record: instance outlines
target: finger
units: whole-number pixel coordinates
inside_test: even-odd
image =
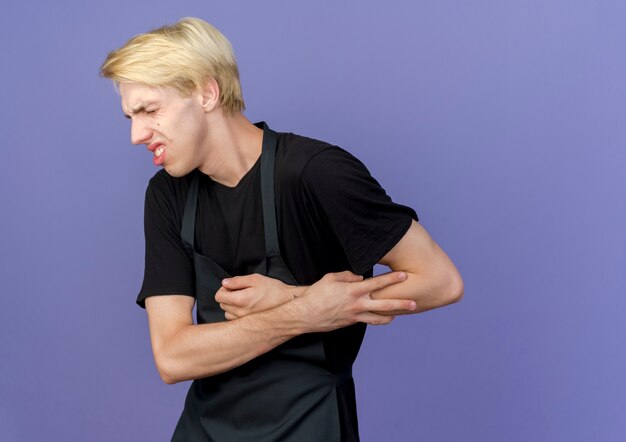
[[[216,302],[221,303],[225,303],[229,304],[233,296],[231,291],[223,288],[221,288],[216,292],[215,297]]]
[[[244,296],[242,296],[242,290],[232,290],[221,288],[216,292],[215,298],[216,302],[230,305],[234,306],[243,307]]]
[[[258,283],[258,278],[263,275],[256,274],[249,274],[251,275],[233,276],[235,277],[226,278],[222,280],[222,286],[227,288],[230,290],[237,290],[251,287]]]
[[[229,292],[227,289],[221,288],[219,289],[218,289],[215,295],[215,299],[217,303],[225,302],[229,296]]]
[[[393,316],[387,316],[381,315],[374,313],[368,312],[363,314],[358,317],[358,322],[362,322],[371,325],[386,325],[392,322],[395,317]]]
[[[355,274],[349,271],[344,271],[342,272],[330,273],[324,276],[328,279],[339,282],[358,282],[363,280],[363,276]]]
[[[413,311],[416,309],[416,305],[415,301],[410,300],[392,299],[378,299],[376,300],[364,300],[361,306],[364,311],[371,312],[386,312],[409,311]]]
[[[235,315],[229,312],[225,312],[225,317],[227,320],[231,320],[238,319],[238,316]]]
[[[237,317],[241,317],[245,315],[246,314],[246,310],[229,304],[220,303],[220,308],[227,313]]]
[[[401,310],[397,310],[395,311],[387,311],[383,312],[379,311],[372,311],[371,313],[377,314],[385,316],[394,316],[406,315],[412,313],[411,311]]]
[[[404,272],[389,272],[391,273],[382,274],[365,280],[357,283],[355,285],[359,293],[363,294],[368,293],[385,288],[385,287],[405,281],[407,278],[407,274]]]

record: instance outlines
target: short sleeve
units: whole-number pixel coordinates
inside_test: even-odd
[[[181,222],[180,205],[177,201],[175,188],[163,174],[157,174],[151,179],[146,191],[144,213],[145,255],[145,262],[143,283],[136,301],[139,306],[145,309],[145,298],[150,296],[175,294],[195,296],[195,289],[193,263],[185,249],[180,236],[180,226]]]
[[[330,147],[314,155],[305,166],[302,177],[303,196],[322,213],[332,229],[347,257],[354,273],[362,274],[369,270],[395,246],[409,229],[412,220],[419,221],[415,211],[409,207],[393,202],[382,187],[371,175],[363,163],[346,151],[338,147]]]

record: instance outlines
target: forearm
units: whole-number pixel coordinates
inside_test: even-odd
[[[210,324],[188,325],[181,327],[155,350],[155,355],[161,376],[166,383],[173,383],[215,375],[239,366],[267,352],[304,331],[298,313],[287,303],[274,309],[250,315],[236,320]]]
[[[404,273],[392,273],[363,281],[361,277],[346,271],[327,275],[310,287],[300,287],[292,290],[290,300],[274,308],[246,315],[234,320],[209,324],[193,325],[190,314],[193,305],[187,296],[169,296],[149,298],[146,303],[149,319],[150,331],[155,359],[161,377],[167,384],[215,375],[239,366],[267,352],[290,339],[303,333],[327,332],[359,322],[377,325],[388,324],[393,318],[389,316],[385,317],[370,312],[376,311],[387,312],[414,308],[414,302],[403,299],[372,300],[370,296],[375,290],[404,281]]]
[[[376,312],[385,315],[397,315],[418,313],[447,305],[459,301],[463,294],[463,284],[460,275],[451,275],[435,277],[432,275],[420,274],[408,271],[404,271],[407,275],[407,279],[401,283],[389,286],[383,289],[374,292],[370,295],[372,299],[407,299],[415,301],[416,305],[416,309],[411,311],[407,310],[390,312]]]

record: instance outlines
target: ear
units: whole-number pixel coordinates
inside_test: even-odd
[[[216,80],[212,78],[208,78],[205,83],[202,92],[202,106],[205,112],[209,112],[216,108],[219,104],[220,90]]]

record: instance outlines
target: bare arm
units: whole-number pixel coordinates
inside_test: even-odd
[[[286,308],[270,313],[261,313],[248,316],[234,323],[193,324],[192,313],[194,298],[188,296],[166,295],[146,298],[146,308],[148,316],[152,346],[156,365],[163,381],[169,384],[217,374],[242,364],[270,350],[298,334],[297,327],[290,315],[290,309]]]
[[[406,272],[407,278],[403,283],[388,286],[371,294],[372,299],[404,299],[416,301],[416,310],[377,312],[382,315],[395,315],[421,312],[459,301],[463,295],[463,281],[456,267],[445,253],[436,243],[422,226],[413,220],[411,225],[401,240],[380,260],[380,264],[386,265],[394,271]],[[279,305],[292,300],[309,287],[294,287],[264,276],[256,275],[236,276],[223,285],[216,297],[225,313],[227,319],[235,319]]]
[[[388,266],[393,270],[407,272],[407,280],[394,286],[388,286],[372,294],[373,299],[410,299],[415,301],[417,306],[415,310],[408,311],[378,312],[384,315],[389,314],[394,315],[420,312],[457,302],[462,299],[464,287],[462,277],[450,259],[421,225],[413,220],[410,228],[396,246],[381,259],[379,263]]]
[[[154,358],[159,372],[165,383],[171,383],[210,376],[229,370],[265,353],[286,341],[302,333],[329,331],[359,322],[377,325],[389,323],[394,317],[377,314],[371,311],[387,312],[414,308],[414,302],[405,300],[371,300],[370,292],[402,281],[407,276],[403,273],[392,273],[361,281],[361,277],[348,272],[327,275],[310,287],[294,300],[265,311],[250,314],[237,320],[218,323],[194,325],[192,320],[193,298],[180,295],[153,296],[146,299],[146,303]]]

